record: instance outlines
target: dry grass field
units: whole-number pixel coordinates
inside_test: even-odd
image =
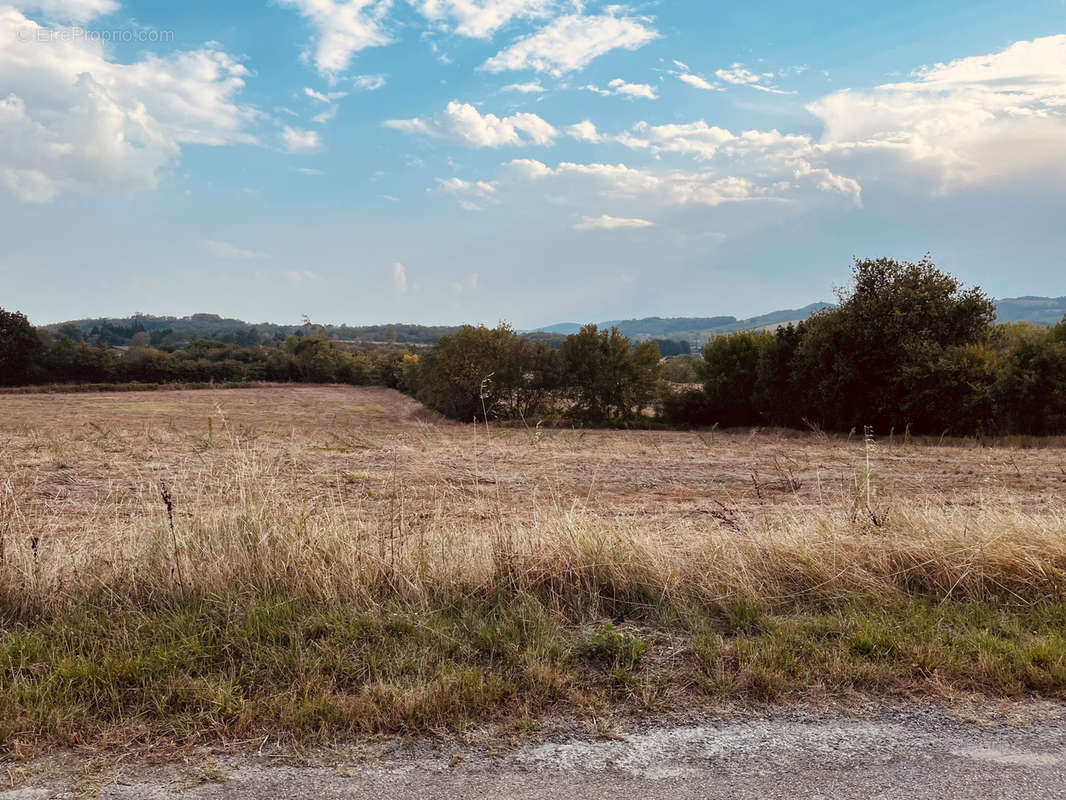
[[[401,394],[378,388],[285,386],[258,389],[0,396],[0,747],[22,755],[49,744],[249,738],[267,732],[305,740],[372,732],[440,730],[500,715],[526,725],[548,709],[590,714],[870,696],[1066,696],[1066,449],[1058,441],[905,440],[773,431],[619,431],[461,425],[442,420]]]

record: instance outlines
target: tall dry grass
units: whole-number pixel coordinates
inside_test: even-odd
[[[174,476],[164,485],[146,484],[134,502],[102,511],[122,520],[87,517],[83,536],[47,537],[31,521],[7,514],[0,560],[0,591],[9,619],[27,619],[80,605],[153,607],[190,596],[215,596],[235,592],[284,595],[315,601],[339,600],[369,610],[387,598],[428,605],[449,597],[532,593],[567,611],[593,614],[618,606],[715,604],[739,597],[756,599],[771,607],[916,594],[938,599],[997,601],[1025,606],[1066,597],[1066,510],[1059,504],[1030,514],[1008,506],[953,506],[948,500],[887,504],[874,513],[863,504],[829,504],[767,519],[712,508],[702,515],[674,518],[666,525],[589,513],[580,507],[539,509],[533,514],[511,515],[489,491],[475,501],[488,520],[476,529],[449,515],[404,508],[401,500],[382,510],[330,491],[300,504],[278,488],[287,480],[286,465],[234,446],[228,462]]]

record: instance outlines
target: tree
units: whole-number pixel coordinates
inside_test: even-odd
[[[759,362],[764,352],[773,341],[773,335],[768,333],[741,332],[712,338],[704,347],[704,360],[701,369],[709,412],[716,422],[724,426],[735,426],[755,424],[759,421],[754,402]]]
[[[948,347],[978,344],[986,337],[994,317],[994,303],[978,288],[964,289],[956,278],[938,269],[927,256],[917,263],[901,262],[884,258],[854,262],[852,288],[838,291],[840,306],[817,313],[808,321],[793,362],[793,382],[805,413],[825,426],[844,430],[870,424],[880,429],[902,428],[911,420],[907,401],[916,369],[924,362],[935,362]]]
[[[1054,329],[1044,332],[1042,337],[1029,337],[1006,356],[994,386],[994,400],[997,417],[1005,428],[1015,432],[1039,435],[1066,433],[1066,327],[1061,324]]]
[[[43,349],[42,344],[35,330],[24,314],[17,312],[8,312],[0,307],[0,385],[17,385],[29,383],[34,379],[34,371]]]
[[[419,361],[420,385],[417,397],[429,406],[454,419],[469,421],[477,419],[488,413],[495,415],[505,414],[521,368],[512,359],[518,338],[512,328],[502,323],[495,328],[465,326],[452,336],[443,336],[431,352]]]
[[[632,347],[629,340],[614,327],[609,331],[599,331],[596,325],[589,324],[578,333],[567,337],[560,347],[563,377],[567,395],[572,403],[572,413],[576,418],[593,423],[630,421],[641,414],[653,397],[660,376],[659,353],[654,344],[645,342]]]

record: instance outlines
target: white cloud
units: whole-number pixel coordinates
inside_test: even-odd
[[[384,27],[384,18],[391,5],[391,0],[277,0],[281,5],[295,8],[315,29],[315,42],[313,51],[304,54],[312,62],[320,74],[333,78],[348,69],[354,55],[364,49],[389,44],[394,41]]]
[[[323,93],[305,86],[304,91],[305,95],[315,100],[325,103],[331,103],[336,100],[343,98],[347,96],[347,92],[335,92]]]
[[[292,284],[297,285],[307,281],[319,280],[321,276],[314,272],[309,270],[293,270],[282,272],[281,275]]]
[[[12,4],[16,8],[24,12],[38,11],[47,19],[59,22],[84,23],[96,17],[105,15],[118,11],[119,3],[115,0],[15,0]]]
[[[588,120],[571,125],[567,130],[567,134],[572,138],[582,141],[594,143],[602,142],[604,138],[598,131],[594,123]]]
[[[437,178],[439,190],[454,197],[463,209],[472,211],[483,210],[485,206],[496,202],[496,194],[497,188],[495,183],[483,181],[466,181],[456,177],[447,179]]]
[[[406,268],[404,264],[397,262],[393,264],[392,273],[394,289],[399,293],[403,294],[407,292],[408,284]]]
[[[321,139],[319,133],[313,130],[299,129],[284,125],[282,132],[282,141],[285,148],[289,153],[298,154],[308,154],[320,151],[322,147]]]
[[[228,242],[219,240],[203,240],[202,244],[212,255],[219,258],[244,260],[268,258],[268,254],[252,250],[240,248]]]
[[[224,145],[257,141],[249,129],[262,115],[256,109],[236,103],[249,71],[229,54],[209,46],[196,51],[176,51],[163,56],[148,54],[128,64],[115,63],[102,43],[75,38],[69,29],[52,29],[53,35],[38,34],[42,27],[11,7],[0,7],[0,96],[0,183],[25,202],[46,202],[66,191],[123,193],[155,188],[162,171],[178,163],[183,144]]]
[[[440,24],[463,36],[486,39],[513,20],[519,18],[526,19],[547,18],[557,4],[554,0],[411,0],[412,3],[427,20]]]
[[[472,105],[451,101],[442,113],[429,118],[418,118],[403,120],[387,120],[382,125],[411,134],[420,134],[459,142],[470,147],[498,147],[508,145],[551,145],[559,134],[556,129],[537,115],[529,113],[519,113],[501,118],[490,113],[483,115]]]
[[[703,119],[692,123],[653,126],[641,121],[633,127],[634,133],[617,136],[615,140],[633,149],[646,150],[658,155],[669,153],[691,156],[702,161],[715,161],[725,166],[731,177],[755,176],[764,185],[801,180],[813,184],[819,191],[839,193],[851,199],[856,206],[861,206],[861,187],[857,180],[836,174],[827,166],[827,154],[806,135],[752,130],[736,134],[724,128],[708,125]]]
[[[320,176],[325,174],[322,170],[313,168],[302,168],[296,168],[295,172],[308,176]]]
[[[636,50],[658,37],[658,33],[641,19],[616,15],[610,6],[611,13],[596,16],[568,15],[558,17],[542,29],[520,39],[485,62],[481,68],[490,72],[529,69],[559,75],[583,68],[594,59],[614,49]]]
[[[588,182],[599,196],[618,202],[639,202],[641,209],[653,206],[715,206],[756,201],[782,202],[794,198],[803,185],[793,179],[809,177],[817,191],[826,191],[818,185],[838,177],[811,169],[807,174],[800,175],[781,169],[778,174],[767,176],[725,175],[711,170],[691,171],[682,170],[658,171],[630,167],[624,164],[581,163],[563,162],[553,168],[538,161],[525,159],[511,162],[505,166],[514,179],[530,181],[569,181],[566,187],[571,196],[580,196],[583,182]]]
[[[830,156],[861,169],[888,175],[899,174],[899,166],[909,167],[908,173],[926,177],[935,191],[946,192],[972,184],[1009,179],[1023,174],[1060,179],[1066,170],[1066,34],[1018,42],[997,53],[960,59],[919,71],[908,81],[882,85],[870,90],[845,90],[831,94],[808,105],[808,110],[823,121],[825,128],[818,146]]]
[[[362,91],[375,91],[383,88],[386,84],[386,79],[384,75],[379,74],[357,75],[351,80],[356,89]]]
[[[625,218],[609,216],[605,214],[598,217],[582,217],[581,221],[574,225],[574,229],[586,231],[595,230],[604,230],[611,231],[615,230],[642,229],[655,226],[653,222],[640,218]]]
[[[702,90],[711,91],[721,90],[720,88],[699,76],[686,72],[678,75],[679,80],[689,85]]]
[[[658,94],[656,88],[648,84],[642,84],[628,83],[619,77],[608,82],[608,88],[604,89],[591,84],[587,85],[583,89],[605,96],[625,96],[631,98],[641,97],[648,99],[658,99]]]
[[[761,73],[753,72],[740,63],[734,63],[730,69],[718,69],[715,74],[719,79],[731,84],[747,86],[754,89],[770,93],[781,94],[788,94],[790,93],[764,82],[774,79],[775,75],[771,72]]]
[[[502,88],[502,91],[509,92],[515,92],[527,94],[536,93],[542,93],[546,91],[539,82],[534,81],[532,82],[510,84]]]
[[[332,105],[312,117],[312,122],[319,124],[324,124],[334,120],[337,116],[340,107],[336,105]]]

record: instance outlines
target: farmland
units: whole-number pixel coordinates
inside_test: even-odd
[[[455,729],[490,718],[528,726],[547,711],[590,715],[864,698],[1066,697],[1066,450],[1058,439],[917,439],[877,430],[872,437],[766,430],[589,430],[449,422],[395,391],[368,387],[292,385],[229,390],[0,395],[0,748],[26,754],[54,744],[239,739],[269,731],[312,742],[360,733]]]

